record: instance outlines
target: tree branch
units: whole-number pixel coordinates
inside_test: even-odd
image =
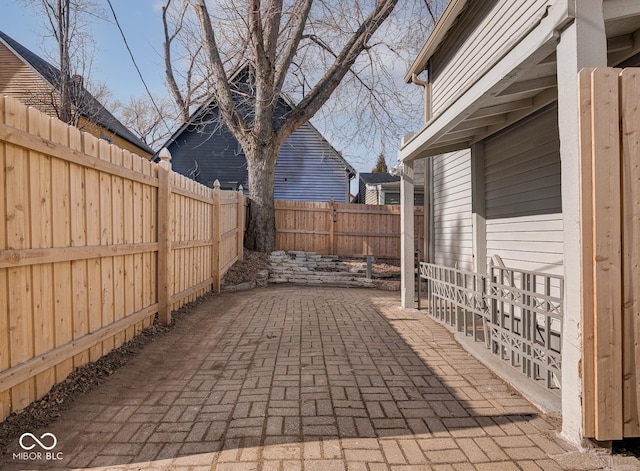
[[[282,60],[280,63],[276,74],[274,88],[277,93],[281,92],[285,79],[298,49],[300,43],[303,37],[305,26],[307,22],[313,1],[314,0],[304,0],[304,2],[300,4],[298,9],[291,15],[298,17],[298,22],[295,28],[294,33],[290,39]]]
[[[328,99],[355,62],[360,53],[366,48],[367,42],[393,10],[399,0],[382,0],[377,2],[376,6],[343,48],[330,68],[313,88],[289,114],[278,132],[279,141],[283,143],[288,135],[313,116]]]
[[[243,145],[247,145],[248,141],[246,137],[247,131],[247,127],[244,118],[240,115],[236,106],[233,100],[230,86],[220,55],[217,45],[210,17],[204,0],[196,0],[195,8],[203,34],[203,40],[209,57],[215,89],[214,93],[218,106],[229,129],[237,140]]]
[[[172,62],[171,51],[171,44],[182,28],[182,24],[186,8],[186,4],[181,14],[179,23],[176,27],[174,34],[170,35],[167,18],[167,12],[172,0],[167,0],[167,4],[162,7],[162,17],[165,40],[163,44],[164,50],[165,73],[167,82],[170,90],[179,108],[182,122],[187,122],[189,118],[189,109],[175,79]]]

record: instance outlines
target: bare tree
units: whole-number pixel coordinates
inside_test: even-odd
[[[394,11],[399,0],[218,0],[210,12],[206,0],[190,0],[190,15],[195,11],[200,29],[202,50],[206,55],[206,66],[212,82],[208,88],[215,100],[225,125],[241,145],[247,158],[251,216],[246,243],[249,248],[261,251],[272,251],[275,243],[274,188],[275,165],[280,148],[290,134],[314,116],[330,99],[342,82],[355,82],[365,93],[359,94],[359,100],[371,107],[381,105],[389,96],[377,92],[377,84],[381,82],[380,73],[385,57],[376,53],[377,49],[385,48],[388,62],[392,62],[394,47],[391,41],[385,42],[383,33],[376,34]],[[235,66],[240,63],[247,63],[250,72],[248,82],[241,84],[229,82]],[[278,105],[283,92],[287,94],[297,103],[284,111]],[[424,8],[434,2],[423,0],[412,4]],[[175,63],[171,58],[166,63],[168,77]],[[423,29],[411,31],[424,40]],[[333,106],[349,107],[348,102],[341,101]],[[432,27],[432,20],[423,21]],[[394,118],[387,112],[387,120]],[[171,6],[172,0],[168,0],[166,6]]]
[[[165,0],[162,9],[162,18],[164,34],[163,48],[165,65],[165,75],[167,84],[172,97],[177,106],[182,122],[187,122],[193,109],[209,100],[213,92],[212,69],[206,53],[205,44],[199,40],[200,34],[200,29],[195,11],[188,0]],[[243,59],[242,51],[246,48],[247,38],[242,38],[237,34],[231,35],[228,27],[220,27],[218,33],[224,40],[239,45],[234,49],[241,52],[225,61],[226,70],[236,70]]]
[[[154,96],[153,102],[148,95],[143,95],[139,97],[131,97],[128,102],[124,103],[119,101],[115,101],[112,106],[113,112],[124,125],[142,139],[151,149],[156,149],[169,138],[173,130],[178,123],[176,105],[171,99]]]
[[[20,0],[24,3],[31,6],[37,14],[42,16],[45,24],[44,35],[53,39],[57,49],[51,55],[58,68],[50,71],[56,91],[44,93],[42,97],[33,97],[32,102],[42,101],[44,106],[54,109],[58,118],[69,124],[78,125],[80,116],[90,117],[100,107],[94,102],[96,98],[108,96],[108,91],[103,83],[90,84],[91,69],[95,46],[88,29],[92,19],[104,16],[98,4],[91,0]],[[93,93],[88,92],[87,88],[93,88]]]

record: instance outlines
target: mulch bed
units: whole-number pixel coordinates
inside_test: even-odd
[[[258,272],[268,269],[269,265],[268,254],[244,250],[244,260],[241,262],[236,262],[225,275],[222,282],[227,285],[235,285],[246,282],[252,281],[256,281],[256,276]]]

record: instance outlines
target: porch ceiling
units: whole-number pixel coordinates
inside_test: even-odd
[[[562,22],[558,17],[555,24],[548,25],[546,32],[536,31],[527,37],[451,105],[428,123],[423,128],[404,143],[399,153],[399,160],[408,161],[470,147],[474,143],[488,137],[557,100],[557,66],[555,49],[558,36],[556,31]],[[609,66],[640,66],[640,11],[613,16],[612,10],[605,10],[608,57]]]

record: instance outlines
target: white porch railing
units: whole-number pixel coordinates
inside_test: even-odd
[[[561,383],[561,347],[564,280],[561,276],[497,266],[492,263],[487,274],[479,273],[420,262],[420,278],[427,281],[426,298],[430,314],[435,318],[455,328],[477,342],[483,342],[488,349],[532,380],[557,393]]]

